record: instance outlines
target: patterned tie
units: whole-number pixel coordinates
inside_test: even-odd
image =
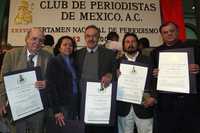
[[[27,63],[27,67],[29,68],[34,67],[34,63],[33,59],[35,55],[31,54],[29,55],[29,59]]]

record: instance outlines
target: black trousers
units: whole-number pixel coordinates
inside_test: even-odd
[[[117,133],[117,127],[113,126],[102,126],[90,125],[86,125],[85,128],[85,133]]]
[[[200,116],[200,94],[187,94],[169,93],[158,93],[157,98],[157,103],[155,109],[154,126],[154,133],[200,133],[200,128],[199,124]]]
[[[164,112],[166,113],[161,112],[163,113],[158,113],[156,121],[157,121],[157,125],[155,127],[157,131],[157,133],[200,133],[200,125],[199,127],[200,114],[188,114],[182,113],[178,114],[173,112]]]

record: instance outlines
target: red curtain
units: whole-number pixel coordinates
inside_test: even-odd
[[[186,39],[185,30],[184,18],[183,5],[183,0],[160,0],[160,3],[161,11],[163,24],[164,23],[168,21],[172,21],[176,23],[179,27],[179,39],[184,40]]]

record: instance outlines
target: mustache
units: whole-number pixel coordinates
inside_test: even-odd
[[[95,43],[95,41],[87,41],[90,43]]]
[[[123,50],[126,52],[130,54],[135,53],[138,49],[138,48],[131,45],[129,46],[125,49]]]
[[[133,46],[129,46],[128,49],[135,49],[137,48]]]

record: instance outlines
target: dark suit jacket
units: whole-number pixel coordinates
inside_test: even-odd
[[[108,73],[111,73],[113,76],[113,80],[117,79],[116,78],[116,62],[115,55],[113,51],[99,46],[98,49],[98,78],[100,82],[101,78],[101,77]],[[75,59],[77,70],[78,75],[79,79],[81,79],[82,69],[83,71],[83,66],[85,58],[85,57],[87,50],[88,49],[84,48],[76,52]],[[81,103],[81,109],[80,118],[83,119],[84,113],[84,106],[83,106],[85,101],[84,98],[84,96],[82,96]],[[81,87],[85,86],[82,83],[82,81],[78,82],[80,83],[80,91],[83,91],[84,88],[81,88]],[[101,129],[104,127],[97,128],[96,126],[94,132],[100,131],[104,131]],[[113,121],[115,121],[115,118],[116,114],[114,113],[110,116]],[[106,125],[104,133],[105,132],[109,132],[109,129]],[[111,108],[115,110],[115,104],[113,104]],[[116,96],[116,94],[112,94],[115,96]],[[83,81],[84,83],[86,82],[84,81]],[[99,81],[94,81],[97,82]],[[114,110],[113,112],[115,112]]]
[[[99,68],[98,73],[99,79],[100,81],[101,77],[107,73],[109,73],[113,74],[113,79],[116,79],[116,61],[114,53],[112,50],[107,49],[100,46],[98,48],[99,53],[98,58],[98,63],[99,67],[97,68]],[[81,78],[82,71],[85,57],[87,50],[88,49],[84,48],[76,52],[75,57],[76,67],[79,79],[80,78]]]
[[[192,113],[196,113],[200,112],[200,108],[199,104],[200,98],[199,92],[200,92],[199,86],[200,74],[197,74],[196,76],[197,87],[196,85],[198,94],[193,94],[175,93],[166,92],[164,93],[160,93],[160,92],[156,90],[157,78],[152,77],[152,81],[151,82],[154,89],[153,91],[155,91],[157,95],[157,108],[156,106],[157,111],[168,113],[175,112],[181,110],[182,114],[183,112]],[[159,52],[164,50],[175,49],[185,48],[189,48],[189,47],[194,49],[195,64],[200,64],[199,59],[200,52],[200,48],[198,46],[188,45],[187,43],[185,44],[180,41],[176,42],[173,46],[167,46],[166,44],[162,44],[162,45],[154,49],[151,53],[151,66],[154,70],[154,68],[158,68],[159,60]]]
[[[133,104],[125,102],[118,101],[117,104],[118,115],[120,116],[124,116],[129,115],[127,114],[131,111],[130,110],[131,105],[133,105],[134,111],[139,118],[148,118],[153,117],[153,107],[146,108],[145,109],[143,105]],[[137,58],[136,57],[136,62],[138,62],[143,63],[148,65],[148,59],[147,57],[140,54],[139,54]],[[119,64],[121,60],[126,60],[128,59],[124,56],[119,59]]]
[[[72,76],[68,69],[66,64],[65,63],[63,56],[59,54],[60,55],[58,55],[50,60],[47,67],[47,86],[50,91],[51,98],[52,104],[52,108],[55,114],[56,113],[61,112],[61,107],[65,106],[70,111],[78,111],[78,95],[74,96],[73,97],[72,88]]]

